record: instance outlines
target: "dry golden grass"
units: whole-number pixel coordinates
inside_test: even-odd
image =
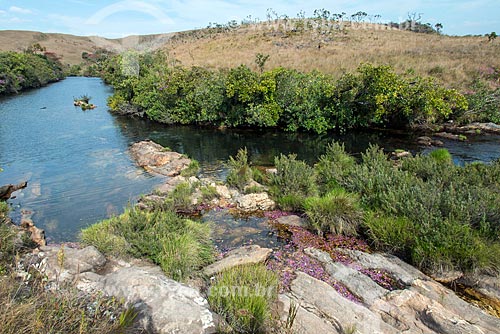
[[[367,62],[391,65],[400,73],[412,70],[417,74],[424,76],[432,75],[451,87],[464,87],[478,71],[490,66],[500,67],[500,41],[488,42],[486,37],[455,37],[395,30],[383,30],[381,25],[369,25],[348,27],[343,31],[337,31],[326,38],[312,30],[301,33],[285,33],[274,32],[264,24],[256,26],[241,27],[231,32],[208,35],[204,37],[184,37],[180,39],[173,39],[164,46],[171,57],[176,58],[184,66],[200,66],[216,68],[228,68],[244,64],[256,69],[255,58],[257,53],[270,54],[265,70],[281,66],[307,71],[317,70],[338,75],[344,72],[356,69],[360,63]]]

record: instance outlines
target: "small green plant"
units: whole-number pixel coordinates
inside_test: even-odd
[[[252,170],[248,161],[248,152],[246,148],[244,148],[239,150],[235,158],[231,156],[227,164],[229,169],[226,181],[229,185],[237,188],[243,190],[246,185],[252,180]]]
[[[200,169],[199,161],[192,159],[190,163],[186,169],[182,170],[181,175],[181,176],[186,177],[196,176]]]
[[[430,157],[440,164],[446,164],[450,165],[454,162],[451,155],[447,149],[441,148],[443,149],[437,149],[432,151],[429,155]]]
[[[219,196],[217,190],[214,186],[208,185],[206,186],[200,188],[200,189],[202,196],[203,201],[210,201],[218,197]]]
[[[277,173],[271,177],[272,191],[273,194],[280,205],[286,203],[292,207],[288,209],[295,211],[299,211],[303,209],[303,202],[306,197],[314,196],[317,192],[316,183],[316,179],[314,169],[302,161],[296,160],[296,155],[290,155],[288,156],[282,155],[279,157],[275,158],[275,162]]]
[[[235,333],[264,333],[266,323],[270,320],[272,303],[276,300],[278,288],[278,278],[276,274],[270,271],[262,264],[239,266],[227,270],[217,275],[214,282],[210,288],[208,299],[211,306],[217,313],[224,317]]]
[[[261,53],[257,53],[255,58],[255,62],[257,65],[260,71],[260,73],[263,73],[265,64],[269,58],[271,56],[267,54],[265,55]]]
[[[253,186],[249,186],[245,187],[244,192],[245,194],[258,193],[259,193],[263,191],[263,187],[255,185],[251,185]]]
[[[336,188],[322,197],[310,197],[305,200],[305,211],[312,226],[321,234],[325,232],[331,232],[336,234],[357,235],[357,231],[362,221],[363,216],[363,212],[359,204],[359,199],[357,195],[347,192],[341,188]]]
[[[120,328],[127,328],[132,326],[134,322],[138,315],[138,313],[134,308],[130,307],[129,307],[121,313],[119,317],[118,321]]]

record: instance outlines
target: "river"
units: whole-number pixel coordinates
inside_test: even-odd
[[[365,150],[370,143],[376,143],[388,150],[409,149],[415,152],[419,151],[411,134],[390,134],[385,132],[351,133],[341,136],[285,133],[277,131],[229,130],[183,126],[167,126],[148,121],[116,116],[109,113],[106,107],[106,100],[113,90],[97,78],[71,77],[43,88],[0,99],[0,167],[4,169],[0,174],[0,185],[28,181],[28,187],[16,193],[17,197],[9,201],[12,207],[11,217],[18,223],[22,212],[30,214],[38,226],[46,230],[50,242],[76,241],[80,229],[105,218],[121,212],[141,194],[150,192],[155,185],[162,182],[162,178],[150,175],[135,165],[128,153],[128,146],[135,141],[150,139],[200,161],[204,173],[224,177],[223,163],[240,148],[247,147],[253,165],[271,165],[275,155],[293,153],[312,164],[324,150],[325,145],[333,139],[345,141],[346,149],[355,154]],[[500,157],[500,137],[483,135],[469,142],[459,142],[445,141],[445,146],[453,155],[456,163],[479,161],[490,161]],[[97,109],[85,111],[73,106],[73,98],[84,94],[92,96],[91,102],[97,105]]]

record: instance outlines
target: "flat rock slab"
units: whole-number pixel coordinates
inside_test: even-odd
[[[297,272],[297,278],[291,283],[291,291],[287,296],[292,301],[308,312],[308,313],[301,312],[301,317],[298,325],[303,331],[299,333],[309,333],[313,334],[326,333],[351,333],[374,334],[393,334],[401,332],[383,321],[380,315],[361,305],[347,299],[340,295],[336,290],[326,283],[318,280],[302,272]],[[330,328],[327,332],[322,329],[325,324]],[[306,324],[316,324],[308,328],[302,328]],[[307,319],[301,318],[308,316]],[[319,322],[317,318],[322,319]]]
[[[134,144],[130,148],[130,153],[138,165],[144,168],[148,171],[159,174],[172,177],[180,174],[181,171],[189,166],[191,160],[179,153],[170,151],[166,151],[164,147],[152,141],[142,141]]]
[[[337,251],[346,255],[357,263],[366,268],[377,269],[382,269],[391,272],[395,278],[401,281],[406,285],[411,285],[415,279],[420,279],[424,280],[429,278],[424,274],[414,267],[406,263],[393,255],[378,253],[367,253],[355,250],[344,249],[338,248]]]
[[[306,254],[319,261],[323,264],[326,270],[332,278],[346,286],[350,291],[360,298],[368,305],[372,305],[376,300],[381,298],[386,295],[389,291],[381,287],[366,275],[341,263],[333,262],[329,254],[325,252],[312,248],[305,249]]]
[[[243,265],[254,264],[264,262],[268,257],[273,250],[266,248],[262,248],[257,245],[252,245],[250,246],[246,246],[235,249],[227,253],[227,255],[222,259],[204,268],[203,273],[207,276],[212,276],[218,273],[228,269],[236,266]]]
[[[300,227],[307,228],[308,224],[306,220],[296,215],[289,215],[287,216],[283,216],[276,219],[276,221],[278,224],[295,227]]]
[[[144,328],[153,328],[157,333],[166,334],[176,333],[195,334],[207,334],[216,332],[213,314],[209,309],[208,301],[196,290],[166,277],[158,267],[130,267],[120,269],[105,276],[101,281],[102,291],[107,294],[119,298],[123,298],[128,305],[132,305],[140,311],[141,319]]]

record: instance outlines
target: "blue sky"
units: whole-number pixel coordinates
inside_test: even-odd
[[[500,0],[453,1],[449,0],[416,0],[411,2],[382,0],[376,1],[325,1],[311,0],[307,1],[223,0],[210,1],[192,0],[151,0],[147,1],[125,0],[112,1],[80,0],[57,1],[49,0],[0,1],[0,30],[11,29],[66,33],[80,35],[98,35],[108,37],[121,37],[133,34],[147,34],[180,31],[208,26],[209,22],[225,23],[233,19],[239,21],[249,16],[265,20],[267,8],[271,7],[278,13],[294,17],[302,9],[309,17],[317,9],[324,8],[333,13],[345,12],[351,14],[361,10],[372,15],[381,15],[381,22],[403,21],[408,17],[408,13],[422,13],[422,23],[442,23],[444,27],[443,32],[450,35],[483,34],[495,31],[500,34]]]

